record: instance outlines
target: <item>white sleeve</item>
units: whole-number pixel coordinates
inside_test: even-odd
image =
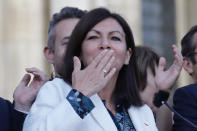
[[[65,93],[63,93],[62,87],[58,87],[57,85],[54,85],[49,82],[47,82],[41,89],[39,92],[35,102],[32,106],[32,107],[24,122],[23,131],[52,131],[57,130],[59,131],[69,129],[70,131],[74,130],[79,129],[79,124],[82,120],[79,116],[74,110],[73,108],[67,100],[66,97]],[[68,87],[63,87],[66,88]]]

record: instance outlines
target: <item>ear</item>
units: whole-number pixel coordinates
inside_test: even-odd
[[[43,52],[46,59],[49,63],[53,64],[54,62],[54,51],[53,51],[47,46],[45,46]]]
[[[194,70],[193,69],[193,65],[190,59],[185,57],[183,59],[183,67],[188,74],[191,75],[193,74]]]
[[[130,58],[132,54],[132,52],[131,48],[129,48],[126,53],[126,58],[124,64],[127,65],[129,64]]]

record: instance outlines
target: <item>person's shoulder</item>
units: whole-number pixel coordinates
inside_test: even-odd
[[[54,79],[46,82],[45,84],[50,85],[50,84],[53,85],[64,84],[68,84],[61,78],[54,78]]]
[[[0,97],[0,106],[11,106],[12,105],[11,102]]]
[[[188,103],[188,100],[193,101],[194,101],[194,98],[197,98],[197,93],[196,95],[197,89],[197,83],[193,83],[195,84],[191,84],[177,89],[176,90],[174,94],[173,99],[174,102],[179,101],[186,100],[186,98]]]
[[[70,87],[70,85],[66,83],[63,79],[59,78],[54,78],[53,80],[49,81],[46,82],[41,89],[44,88],[50,89],[48,88],[52,87],[50,88],[55,89],[65,87]]]
[[[10,122],[12,114],[13,106],[10,101],[6,100],[2,98],[0,98],[0,100],[0,131],[2,127],[9,127],[10,126]],[[2,124],[3,122],[3,125],[1,125]]]
[[[12,104],[8,101],[2,98],[0,98],[0,130],[2,131],[6,131],[10,130],[11,123],[10,119],[11,121],[11,106],[8,106]]]
[[[40,96],[46,96],[44,97],[49,96],[49,97],[53,95],[54,95],[54,96],[58,94],[67,93],[71,90],[71,86],[64,81],[63,79],[59,78],[54,78],[54,79],[45,83],[41,88],[38,94],[38,98]]]
[[[186,85],[188,86],[183,87],[183,90],[195,91],[193,90],[197,91],[197,83],[193,83],[195,84]]]
[[[10,103],[10,101],[3,99],[5,98],[0,97],[0,102]]]
[[[197,83],[192,84],[188,85],[187,85],[183,87],[176,89],[175,94],[175,95],[181,93],[182,93],[186,92],[184,93],[188,92],[195,93],[197,90]]]

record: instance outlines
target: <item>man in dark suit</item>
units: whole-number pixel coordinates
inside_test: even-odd
[[[184,58],[184,62],[183,66],[186,71],[192,78],[195,83],[195,84],[188,85],[184,87],[177,89],[175,92],[173,100],[174,104],[174,109],[183,116],[196,125],[197,125],[197,79],[197,26],[195,26],[190,29],[190,30],[183,38],[181,42],[182,50],[181,52]],[[197,129],[193,127],[185,121],[176,115],[174,115],[174,120],[173,131],[197,131]]]
[[[5,100],[2,98],[0,98],[0,130],[3,131],[12,131],[16,130],[21,131],[22,129],[23,122],[26,115],[23,113],[16,110],[14,110],[13,104],[8,101],[9,100]]]
[[[29,68],[25,70],[28,71],[26,72],[33,74],[34,76],[33,80],[30,83],[31,78],[30,74],[25,74],[23,78],[19,84],[16,88],[14,92],[14,102],[13,104],[7,100],[0,98],[0,131],[22,131],[23,123],[27,113],[28,113],[33,102],[40,88],[46,81],[46,75],[42,72],[35,68]]]

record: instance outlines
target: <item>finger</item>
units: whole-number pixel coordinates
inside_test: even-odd
[[[73,60],[74,62],[74,72],[77,72],[81,70],[81,63],[78,57],[74,56]]]
[[[38,89],[42,87],[47,80],[46,79],[42,79],[40,76],[35,74],[33,79],[29,85],[28,87],[34,89]]]
[[[175,70],[181,71],[183,63],[183,59],[179,56],[177,55],[173,56],[175,57],[175,59],[171,67],[170,68],[170,69]]]
[[[175,64],[182,65],[183,63],[183,58],[181,53],[175,45],[172,45],[173,50],[174,54],[174,60],[175,58],[174,63]]]
[[[102,70],[107,64],[112,56],[114,51],[113,50],[109,50],[111,51],[108,51],[101,61],[99,62],[96,68],[99,70]]]
[[[116,68],[112,68],[109,72],[105,77],[107,83],[109,80],[110,80],[115,73],[116,72]]]
[[[44,74],[46,74],[37,68],[33,67],[31,68],[26,68],[26,72],[33,74],[35,77],[35,75],[38,76],[44,76]]]
[[[43,72],[33,72],[32,74],[34,75],[34,79],[38,79],[37,80],[39,79],[39,81],[43,81],[43,82],[47,81],[47,75]]]
[[[175,55],[178,55],[178,48],[174,45],[172,45],[172,49],[175,57]]]
[[[29,83],[31,79],[31,78],[30,74],[25,74],[19,84],[18,87],[26,87]]]
[[[158,70],[159,71],[164,71],[166,65],[166,61],[164,57],[160,57],[159,61]]]
[[[174,54],[174,63],[175,65],[178,61],[178,60],[177,47],[174,45],[172,45],[172,49]]]
[[[97,66],[104,56],[109,50],[105,49],[106,50],[101,51],[94,59],[90,65],[90,66],[95,67]]]
[[[177,47],[178,46],[172,45],[172,47],[174,55],[178,55],[180,59],[181,57],[182,59],[182,55],[180,51]]]
[[[26,70],[29,74],[30,73],[34,75],[34,77],[39,78],[41,79],[39,80],[46,81],[47,79],[47,75],[42,71],[37,68],[33,67],[34,68],[26,68]]]
[[[26,68],[25,70],[29,73],[36,72],[40,71],[38,68],[34,67],[30,68]]]
[[[113,63],[115,59],[115,58],[116,57],[112,56],[109,61],[103,69],[104,75],[109,72],[110,69],[112,64],[113,64]],[[104,72],[105,71],[107,72]]]
[[[177,48],[173,43],[172,48],[173,52],[177,50]]]

